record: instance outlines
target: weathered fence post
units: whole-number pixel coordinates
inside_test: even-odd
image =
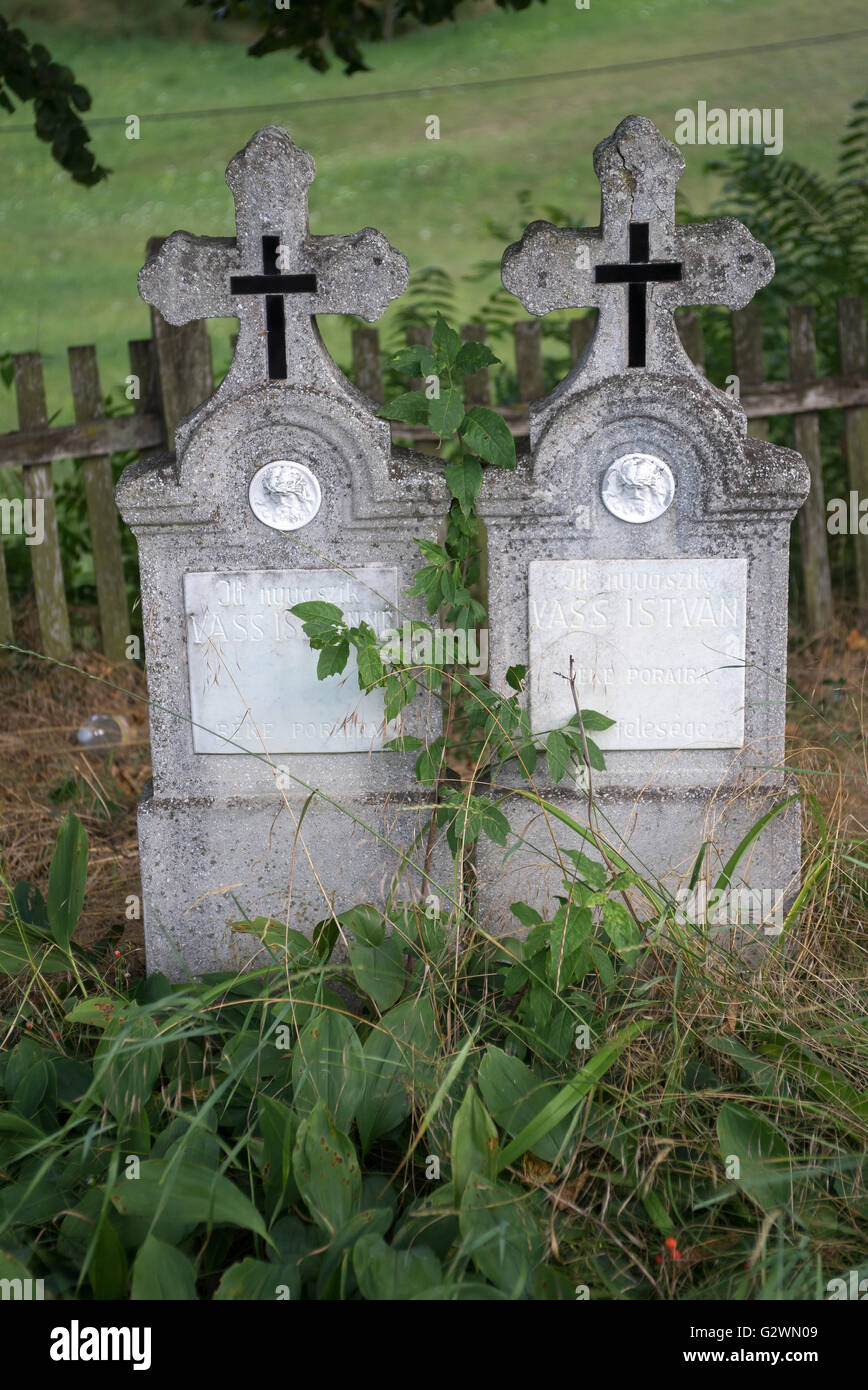
[[[811,479],[811,489],[799,515],[807,626],[811,636],[828,628],[832,620],[832,599],[819,425],[819,415],[815,412],[799,412],[794,415],[795,448],[807,462]],[[788,309],[790,378],[794,382],[810,381],[816,379],[816,356],[813,307],[808,306],[792,306]]]
[[[133,399],[134,414],[159,414],[159,393],[156,364],[153,341],[149,338],[128,341],[128,351],[131,374],[137,378],[139,385],[139,395]],[[166,448],[170,446],[171,441],[166,441]]]
[[[514,326],[514,338],[519,402],[531,402],[542,396],[545,392],[541,345],[541,325],[538,319],[517,320]]]
[[[25,496],[34,502],[41,501],[43,505],[44,536],[41,544],[30,547],[36,599],[42,643],[45,655],[58,660],[66,660],[73,652],[65,592],[55,507],[51,463],[26,465],[23,470]],[[13,361],[19,423],[21,430],[37,429],[47,424],[47,412],[41,360],[38,353],[15,354]]]
[[[761,315],[757,303],[751,303],[744,309],[733,312],[731,316],[733,367],[739,381],[739,396],[744,395],[747,389],[761,385],[764,380]],[[752,437],[768,439],[768,422],[765,418],[748,420],[747,432]]]
[[[0,533],[0,643],[11,642],[14,636],[12,610],[8,584],[2,535]]]
[[[847,297],[837,300],[837,317],[841,375],[865,375],[867,369],[865,307],[862,298]],[[844,436],[850,488],[857,493],[857,506],[868,498],[868,408],[852,407],[844,410]],[[859,532],[854,537],[860,605],[868,605],[868,536]]]
[[[433,327],[422,324],[409,324],[405,331],[405,339],[408,346],[422,345],[431,346],[433,335]],[[415,446],[418,452],[430,454],[434,454],[438,451],[436,442],[416,439]],[[417,390],[424,389],[426,383],[422,377],[411,378],[411,390]]]
[[[174,432],[180,420],[213,392],[213,373],[210,342],[206,320],[195,320],[181,326],[169,325],[158,311],[152,308],[151,317],[161,412],[165,425],[167,448],[174,448]],[[156,237],[148,240],[145,254],[149,257],[160,249],[165,238]]]
[[[676,313],[675,322],[681,343],[693,363],[704,373],[705,369],[705,353],[701,319],[697,309],[688,309]]]
[[[592,311],[581,317],[575,317],[570,320],[570,347],[571,359],[573,363],[577,362],[581,357],[592,335],[596,320],[596,311]]]
[[[366,327],[355,327],[352,331],[352,344],[354,381],[357,388],[378,404],[382,405],[384,401],[383,375],[378,329]]]
[[[405,339],[408,346],[425,345],[430,347],[433,339],[433,327],[419,323],[408,325],[405,331]],[[424,389],[424,378],[412,378],[412,389]]]
[[[125,660],[129,622],[117,512],[114,502],[111,456],[104,455],[81,458],[80,462],[88,512],[99,610],[103,653],[111,662]],[[92,345],[68,348],[70,377],[76,421],[83,422],[104,418],[104,413],[96,352]]]
[[[475,373],[468,375],[465,379],[465,400],[468,407],[475,405],[489,406],[491,397],[489,372],[487,368],[483,368]],[[461,331],[462,343],[473,342],[487,343],[487,332],[486,325],[482,323],[470,323],[462,326]]]

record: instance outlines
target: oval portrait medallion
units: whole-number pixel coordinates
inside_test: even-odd
[[[629,453],[619,458],[609,466],[602,479],[602,499],[608,510],[619,519],[632,523],[648,522],[660,516],[672,504],[675,488],[675,480],[667,464],[655,456],[643,453]]]
[[[280,531],[293,531],[306,525],[314,518],[320,509],[322,498],[319,481],[309,467],[299,462],[288,460],[276,460],[259,468],[251,480],[249,490],[249,502],[254,515],[263,523]]]

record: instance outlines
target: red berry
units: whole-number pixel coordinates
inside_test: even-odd
[[[681,1252],[677,1249],[672,1252],[672,1257],[676,1260],[680,1260],[681,1256]]]
[[[115,950],[114,954],[115,958],[120,957],[121,953],[120,950]]]
[[[677,1250],[677,1242],[675,1238],[670,1236],[671,1237],[666,1238],[665,1243],[666,1249],[671,1252]]]
[[[662,1256],[658,1254],[654,1256],[655,1264],[662,1264]]]

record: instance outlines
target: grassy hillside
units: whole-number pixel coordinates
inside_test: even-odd
[[[114,174],[96,189],[80,188],[58,169],[31,133],[4,133],[30,119],[28,110],[0,121],[4,287],[0,351],[40,350],[46,356],[50,412],[69,419],[65,346],[90,340],[98,345],[106,390],[126,374],[125,341],[148,333],[148,316],[134,289],[146,238],[178,228],[223,235],[233,233],[232,201],[222,179],[226,161],[262,123],[282,123],[316,156],[320,175],[312,193],[312,230],[339,232],[373,223],[409,256],[413,269],[440,263],[457,278],[481,257],[497,258],[502,248],[482,230],[486,216],[519,228],[515,194],[532,188],[536,212],[556,202],[587,221],[597,218],[597,187],[590,165],[591,149],[629,110],[648,114],[671,136],[676,108],[698,102],[784,108],[784,151],[821,168],[832,153],[849,105],[864,87],[866,41],[860,40],[476,89],[434,90],[451,84],[589,69],[856,29],[867,24],[860,0],[836,0],[819,10],[812,0],[621,0],[616,7],[594,0],[587,11],[560,0],[513,15],[493,10],[373,49],[374,71],[346,79],[337,67],[322,77],[286,54],[250,60],[240,37],[169,0],[118,18],[109,0],[72,0],[62,17],[43,0],[5,7],[93,92],[94,148]],[[706,209],[716,189],[702,169],[708,150],[689,150],[683,189],[693,209]],[[460,311],[471,312],[497,281],[460,285]],[[215,324],[215,357],[225,361],[231,324]],[[11,396],[0,390],[0,429],[15,428]],[[346,328],[327,322],[322,326],[338,354],[345,352]],[[141,116],[141,140],[125,139],[124,116]],[[440,142],[425,140],[425,117],[440,117]]]

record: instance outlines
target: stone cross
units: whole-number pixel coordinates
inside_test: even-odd
[[[138,821],[147,966],[177,979],[206,970],[246,968],[261,950],[258,938],[233,927],[242,918],[268,918],[304,932],[359,902],[379,902],[422,898],[435,884],[451,882],[451,863],[437,838],[428,857],[426,824],[430,793],[413,780],[416,753],[388,746],[398,731],[437,738],[441,725],[438,697],[421,689],[397,724],[387,722],[382,690],[360,692],[354,653],[345,672],[319,679],[319,660],[293,610],[299,603],[327,602],[384,637],[406,619],[424,621],[425,599],[410,593],[418,559],[416,541],[435,543],[449,502],[442,469],[425,456],[392,447],[389,424],[333,363],[311,316],[325,311],[376,318],[407,284],[407,260],[370,227],[353,235],[310,236],[306,202],[315,162],[279,128],[261,129],[227,167],[237,211],[237,238],[200,238],[176,231],[140,272],[140,293],[172,323],[237,314],[240,333],[231,369],[212,396],[183,418],[169,447],[129,465],[117,485],[118,504],[138,543],[150,717],[152,782],[142,795]]]
[[[530,728],[541,737],[574,717],[573,693],[563,675],[572,672],[579,702],[614,721],[595,735],[606,761],[593,775],[593,815],[586,784],[573,773],[555,784],[539,766],[534,778],[547,802],[567,814],[558,826],[519,797],[505,797],[510,771],[498,776],[498,805],[513,829],[505,848],[480,842],[476,862],[480,922],[493,932],[509,919],[511,904],[521,900],[547,915],[557,909],[569,853],[595,851],[587,836],[564,826],[597,827],[611,850],[674,893],[691,888],[696,864],[710,890],[726,866],[736,896],[727,900],[726,925],[708,932],[714,945],[739,931],[746,951],[759,951],[796,897],[800,870],[800,814],[784,761],[789,526],[808,490],[807,466],[795,452],[749,436],[740,400],[717,388],[696,369],[681,346],[673,313],[678,305],[744,305],[773,275],[772,255],[733,217],[693,226],[675,226],[675,193],[683,156],[648,119],[628,116],[594,153],[602,190],[601,227],[571,230],[536,221],[503,256],[503,282],[533,314],[581,306],[598,307],[598,327],[582,359],[555,390],[531,406],[530,447],[513,470],[488,470],[477,504],[488,535],[489,679],[491,688],[509,694],[515,668],[523,669]]]
[[[646,117],[629,116],[595,150],[594,165],[602,190],[601,226],[594,228],[560,228],[540,220],[529,225],[520,242],[508,247],[503,257],[502,282],[532,314],[540,316],[561,308],[598,307],[599,323],[582,368],[582,384],[586,387],[604,362],[609,375],[613,365],[679,375],[696,373],[681,345],[672,315],[678,306],[722,304],[734,310],[744,307],[775,273],[772,256],[735,217],[725,217],[703,224],[675,226],[675,189],[685,165],[680,152]]]
[[[196,237],[185,231],[174,232],[139,273],[139,293],[172,324],[179,325],[200,318],[238,317],[238,344],[228,378],[235,386],[250,387],[264,381],[286,381],[310,385],[319,370],[334,370],[323,351],[311,316],[322,313],[353,314],[373,322],[408,285],[407,259],[373,228],[342,236],[310,236],[308,218],[308,191],[315,174],[314,158],[294,144],[287,131],[265,126],[230,163],[225,176],[236,205],[236,238]]]

